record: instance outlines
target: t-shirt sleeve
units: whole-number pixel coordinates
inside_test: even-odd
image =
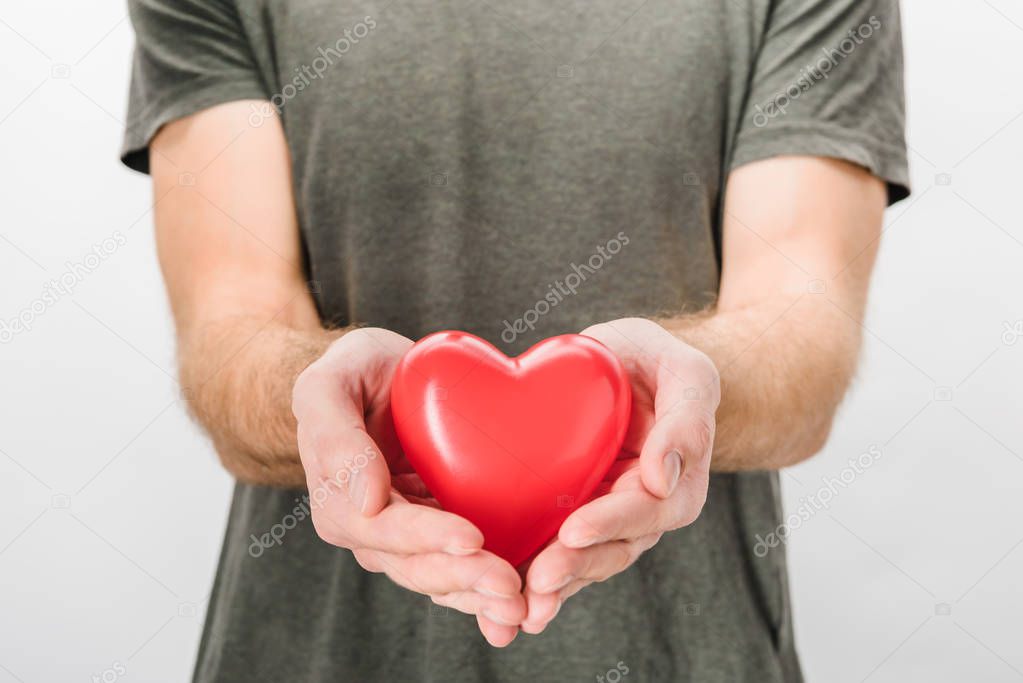
[[[773,156],[798,155],[832,157],[858,164],[887,182],[889,204],[909,195],[908,165],[906,152],[902,41],[898,3],[891,0],[778,0],[774,4],[756,61],[730,162],[730,168]]]
[[[166,123],[221,103],[245,99],[267,100],[269,95],[257,67],[234,0],[129,0],[129,10],[136,37],[129,93],[126,127],[121,154],[121,161],[131,168],[143,172],[149,171],[148,146],[152,138]]]

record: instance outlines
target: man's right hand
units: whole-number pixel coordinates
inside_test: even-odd
[[[476,615],[482,632],[493,646],[510,644],[527,612],[519,574],[508,562],[482,549],[484,535],[463,517],[442,511],[404,458],[393,427],[390,400],[390,384],[396,365],[414,342],[389,330],[363,327],[344,334],[299,376],[293,390],[293,411],[298,423],[298,446],[307,481],[314,529],[325,542],[351,550],[359,564],[369,572],[382,572],[402,587],[430,596],[436,604]]]
[[[390,416],[389,389],[394,367],[413,342],[390,331],[360,328],[342,335],[323,329],[302,265],[303,251],[295,211],[289,152],[282,125],[276,114],[254,129],[247,118],[260,101],[238,101],[216,106],[167,124],[154,139],[150,159],[154,185],[158,252],[177,328],[182,386],[188,389],[189,408],[210,435],[227,470],[242,482],[266,486],[309,486],[314,527],[325,541],[352,550],[360,564],[370,571],[384,572],[400,585],[431,596],[437,603],[475,614],[486,637],[494,646],[510,643],[526,613],[519,575],[504,561],[482,550],[482,533],[463,518],[441,511],[403,459]]]

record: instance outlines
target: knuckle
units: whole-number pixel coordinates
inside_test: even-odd
[[[659,532],[643,536],[635,541],[637,554],[645,552],[657,544],[663,535],[663,532]]]
[[[465,613],[473,613],[471,601],[466,597],[464,593],[453,592],[447,593],[435,593],[429,594],[430,599],[435,605]]]
[[[633,551],[631,542],[623,541],[607,545],[602,551],[608,553],[610,557],[604,562],[599,564],[595,567],[597,571],[588,575],[589,580],[599,583],[607,580],[631,566],[636,556]]]
[[[292,411],[299,420],[312,401],[316,401],[315,386],[320,383],[325,371],[321,360],[316,360],[300,373],[293,383],[291,397]]]
[[[352,551],[355,559],[360,566],[366,571],[373,573],[379,573],[382,571],[381,566],[373,551],[357,549]]]
[[[328,544],[344,548],[353,549],[352,540],[335,525],[329,522],[322,514],[314,513],[312,516],[312,522],[314,530],[319,538]]]
[[[631,543],[624,543],[616,549],[616,558],[613,567],[613,573],[616,574],[621,572],[628,568],[634,561],[637,555]]]
[[[679,518],[679,522],[676,528],[682,528],[690,525],[695,522],[699,516],[702,506],[687,506],[681,513]]]
[[[706,489],[687,491],[685,495],[679,495],[673,504],[667,529],[676,530],[693,524],[699,517],[706,501]]]
[[[425,595],[442,592],[451,592],[444,590],[444,585],[441,585],[432,580],[432,577],[409,571],[407,567],[403,567],[400,571],[395,567],[391,566],[384,571],[392,581],[412,591]]]
[[[688,526],[694,523],[699,517],[702,511],[703,507],[702,505],[691,505],[684,513],[682,519],[682,526]]]
[[[658,504],[662,513],[652,515],[644,525],[639,530],[638,536],[645,536],[663,531],[673,520],[673,516],[671,512],[673,506],[671,497],[669,499]],[[667,512],[662,511],[667,510]]]
[[[685,436],[689,446],[690,453],[701,459],[709,453],[714,439],[716,423],[714,416],[704,411],[696,411],[688,422]]]
[[[660,525],[660,531],[673,531],[686,526],[688,514],[685,497],[677,493],[666,502],[665,512]],[[650,529],[648,533],[654,533],[658,530]]]

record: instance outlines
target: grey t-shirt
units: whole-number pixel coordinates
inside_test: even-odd
[[[664,314],[703,307],[715,299],[720,267],[721,200],[728,172],[742,163],[788,153],[849,159],[888,181],[892,201],[907,194],[900,28],[897,3],[881,0],[661,0],[492,3],[466,0],[131,0],[137,42],[123,159],[132,168],[147,171],[147,142],[166,122],[227,100],[266,99],[281,110],[292,159],[296,208],[317,304],[324,323],[380,325],[414,338],[442,329],[467,329],[513,354],[546,337],[623,316]],[[757,541],[783,524],[775,473],[714,474],[708,501],[695,525],[667,535],[627,571],[572,598],[542,636],[522,635],[506,650],[488,647],[472,617],[445,609],[360,568],[349,553],[317,539],[298,491],[237,485],[195,673],[197,681],[376,681],[501,682],[593,680],[793,682],[801,679],[793,641],[783,546],[767,552]],[[276,526],[287,529],[279,545],[255,542]],[[260,126],[270,110],[253,107],[250,124]]]

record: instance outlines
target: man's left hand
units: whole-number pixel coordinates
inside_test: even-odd
[[[719,375],[711,359],[648,319],[630,318],[594,325],[581,332],[607,346],[622,362],[630,378],[633,395],[631,424],[620,454],[591,501],[573,512],[561,526],[558,536],[533,559],[526,573],[527,616],[521,627],[526,633],[540,633],[555,616],[563,601],[591,583],[603,581],[628,568],[643,553],[658,542],[663,533],[691,524],[699,515],[707,497],[716,412],[720,399]]]

